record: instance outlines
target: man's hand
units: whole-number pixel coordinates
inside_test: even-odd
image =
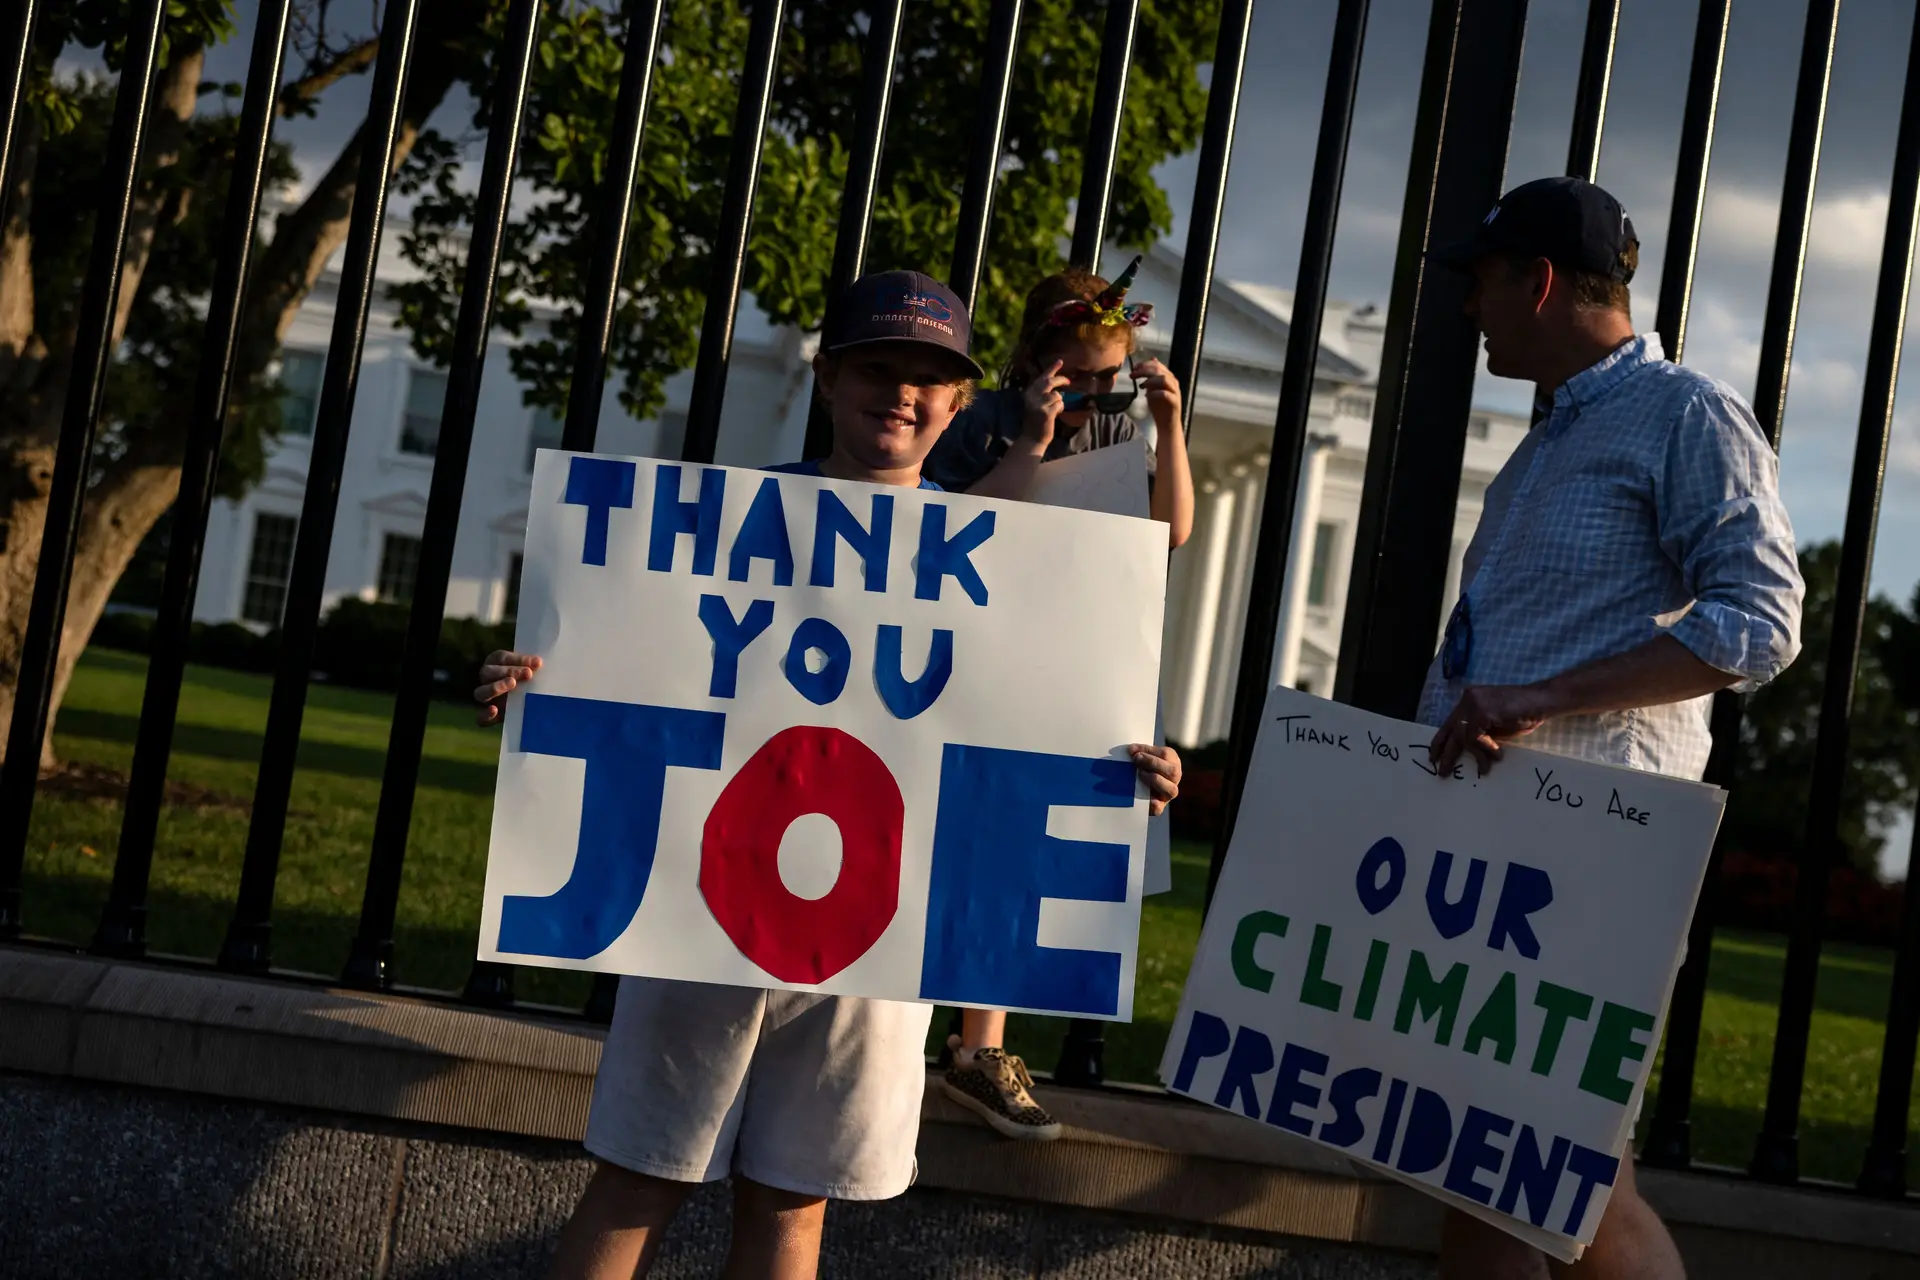
[[[1169,432],[1181,430],[1182,393],[1178,378],[1158,359],[1149,359],[1136,363],[1134,373],[1146,394],[1147,404],[1157,428],[1163,437]]]
[[[1137,771],[1149,790],[1149,811],[1151,816],[1158,816],[1178,794],[1182,773],[1181,762],[1177,752],[1171,747],[1145,744],[1131,744],[1128,749]]]
[[[474,690],[474,700],[480,704],[476,713],[476,722],[483,727],[493,725],[503,717],[506,696],[521,684],[529,682],[544,663],[538,655],[523,655],[506,651],[495,651],[485,659],[479,673],[480,685]]]
[[[1497,685],[1468,686],[1429,746],[1430,761],[1439,777],[1451,777],[1460,760],[1468,753],[1474,754],[1482,777],[1503,754],[1503,743],[1534,731],[1558,712],[1543,684],[1501,686]]]
[[[1070,381],[1060,375],[1063,362],[1056,359],[1024,389],[1023,396],[1023,441],[1043,450],[1052,442],[1057,420],[1064,404],[1061,391]]]

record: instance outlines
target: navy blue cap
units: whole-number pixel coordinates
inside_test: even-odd
[[[821,351],[835,352],[870,343],[907,341],[939,349],[951,356],[956,377],[983,378],[985,372],[969,355],[971,325],[968,310],[955,292],[931,277],[914,271],[888,271],[861,276],[828,305],[821,337]]]
[[[1626,283],[1633,278],[1638,242],[1631,222],[1619,200],[1595,184],[1573,177],[1553,177],[1526,183],[1505,194],[1469,238],[1431,250],[1429,258],[1444,265],[1465,266],[1482,257],[1497,254],[1544,258],[1562,270],[1588,272]]]

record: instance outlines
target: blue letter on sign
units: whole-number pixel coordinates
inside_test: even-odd
[[[1037,936],[1042,898],[1119,902],[1126,899],[1129,852],[1126,845],[1065,840],[1045,834],[1050,806],[1129,808],[1135,802],[1135,770],[1128,760],[1083,758],[949,744],[944,749],[933,851],[921,994],[923,1000],[1111,1015],[1117,1012],[1120,954],[1040,947]]]
[[[952,539],[945,538],[947,508],[930,502],[923,510],[918,556],[916,561],[915,598],[939,601],[944,576],[953,576],[975,605],[988,604],[988,589],[968,557],[994,533],[995,513],[990,511],[980,513]]]
[[[632,508],[636,469],[633,463],[598,458],[574,457],[570,462],[564,498],[568,505],[582,505],[588,507],[581,563],[602,566],[606,564],[610,508]]]
[[[835,558],[837,539],[844,539],[862,560],[865,591],[885,592],[892,530],[893,496],[884,494],[872,495],[870,526],[864,529],[835,493],[823,488],[817,498],[815,538],[812,551],[810,583],[819,587],[834,587],[836,574]]]
[[[648,555],[649,571],[672,572],[678,534],[692,534],[695,540],[692,573],[710,577],[714,573],[724,493],[725,471],[717,468],[705,469],[700,474],[700,493],[696,502],[685,502],[680,499],[682,468],[678,466],[661,466],[656,473]]]
[[[570,878],[549,897],[507,896],[503,901],[496,949],[511,953],[583,960],[608,948],[630,924],[645,894],[656,846],[666,770],[669,766],[708,769],[720,768],[725,716],[718,713],[529,693],[522,709],[520,751],[586,761],[578,844]]]
[[[743,583],[749,580],[752,559],[766,559],[772,563],[773,586],[788,587],[793,582],[794,562],[778,480],[770,476],[762,481],[729,553],[729,579]]]

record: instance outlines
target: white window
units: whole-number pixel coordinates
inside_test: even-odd
[[[416,584],[420,558],[421,542],[419,538],[389,533],[384,536],[377,582],[377,597],[382,603],[411,604]]]
[[[541,449],[557,449],[561,447],[564,424],[563,419],[545,407],[534,411],[525,459],[525,470],[532,473],[537,451]]]
[[[297,519],[287,516],[259,513],[255,517],[240,615],[244,620],[272,627],[279,625],[284,609],[297,529]]]
[[[523,562],[523,554],[517,552],[510,555],[505,588],[505,595],[501,621],[512,622],[517,618]]]
[[[325,353],[305,350],[284,350],[280,360],[279,385],[283,433],[290,436],[310,437],[314,432],[325,362]]]
[[[435,454],[447,387],[447,375],[440,371],[416,367],[410,370],[407,396],[399,446],[401,452],[429,457]]]

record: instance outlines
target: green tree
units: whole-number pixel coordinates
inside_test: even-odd
[[[175,497],[234,132],[233,86],[205,83],[206,51],[234,38],[234,0],[169,0],[165,63],[156,88],[115,328],[118,363],[89,488],[55,688],[56,710],[80,650],[137,547]],[[10,716],[74,339],[74,314],[93,224],[89,217],[112,104],[109,83],[55,74],[63,49],[93,50],[116,70],[130,0],[47,0],[36,35],[29,116],[0,233],[0,725]],[[666,378],[694,358],[748,21],[740,5],[679,0],[670,7],[649,123],[613,354],[616,381],[630,411],[652,413]],[[547,2],[521,179],[525,192],[504,252],[498,326],[522,339],[511,359],[536,404],[563,405],[625,37],[624,20],[588,0]],[[746,282],[776,321],[818,323],[858,86],[864,16],[854,2],[811,0],[789,14]],[[989,360],[1004,350],[1023,289],[1059,263],[1070,203],[1077,190],[1104,7],[1098,0],[1029,0],[980,317],[981,348]],[[469,141],[428,126],[436,110],[464,92],[478,129],[494,123],[495,52],[507,0],[423,0],[396,161],[418,208],[402,249],[425,276],[396,294],[416,348],[444,360],[457,307],[471,197],[459,180]],[[945,271],[952,243],[990,0],[918,0],[909,7],[871,263]],[[364,140],[357,131],[292,201],[294,172],[281,151],[269,178],[287,205],[264,229],[249,278],[233,413],[225,428],[223,486],[237,492],[256,476],[280,422],[272,372],[281,337],[346,233]],[[1117,240],[1142,245],[1169,228],[1172,213],[1151,168],[1196,144],[1205,103],[1197,67],[1210,48],[1214,14],[1174,0],[1144,4],[1110,224]],[[311,114],[343,80],[369,71],[378,48],[373,29],[341,31],[327,0],[296,0],[294,77],[281,88],[280,115]]]
[[[1804,846],[1809,790],[1838,577],[1841,544],[1829,541],[1805,548],[1799,559],[1807,585],[1801,656],[1785,673],[1747,699],[1737,779],[1730,795],[1725,822],[1730,846],[1761,854],[1792,855]],[[1913,804],[1920,781],[1920,661],[1912,639],[1920,627],[1920,596],[1911,617],[1884,596],[1869,600],[1852,711],[1848,764],[1839,834],[1849,860],[1867,870],[1875,865],[1892,821]]]

